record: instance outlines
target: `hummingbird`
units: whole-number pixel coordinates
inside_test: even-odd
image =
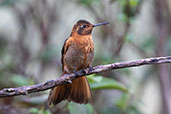
[[[85,20],[79,20],[74,25],[72,29],[72,31],[68,39],[65,40],[61,53],[62,55],[61,59],[63,75],[62,76],[65,74],[76,73],[76,72],[86,68],[91,68],[92,62],[93,64],[94,52],[94,46],[92,36],[92,31],[95,27],[108,24],[110,23],[106,22],[96,24],[92,24],[89,22]],[[55,105],[59,103],[64,100],[72,101],[77,103],[82,104],[92,103],[92,95],[88,81],[85,75],[72,81],[72,83],[70,84],[59,85],[59,86],[53,88],[50,92],[48,99],[49,104],[53,104]]]

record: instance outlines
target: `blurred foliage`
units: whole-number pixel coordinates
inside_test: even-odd
[[[148,36],[147,40],[144,41],[140,46],[140,48],[146,50],[150,49],[154,49],[155,47],[155,43],[154,38],[149,38]]]
[[[97,2],[95,3],[99,3],[99,1],[97,0],[80,0],[80,3],[87,6],[92,5],[90,4]]]
[[[171,42],[171,36],[169,36],[167,44],[166,43],[167,49],[166,47],[168,55],[171,55],[171,50],[170,52],[171,48],[171,44],[170,46]]]
[[[138,107],[140,103],[136,102],[134,102],[132,98],[134,97],[130,94],[126,94],[128,93],[124,94],[123,95],[120,99],[118,99],[117,103],[116,101],[116,106],[120,109],[122,113],[135,114],[142,114],[140,110],[139,111]]]
[[[42,108],[42,109],[35,108],[31,108],[29,112],[31,114],[53,114],[48,110],[46,110]]]
[[[0,2],[0,6],[13,5],[17,3],[24,2],[26,0],[1,0]]]
[[[125,41],[129,41],[127,42],[135,40],[134,36],[135,37],[133,34],[130,33],[126,35]]]
[[[122,13],[119,15],[119,19],[123,22],[129,23],[130,22],[131,22],[138,11],[140,6],[140,3],[143,1],[141,0],[119,0],[119,2],[121,6]]]
[[[68,107],[70,114],[81,114],[79,113],[84,114],[95,114],[93,112],[93,108],[91,104],[85,104],[87,105],[82,104],[78,104],[73,102],[70,102],[68,105]]]
[[[49,46],[41,53],[40,58],[41,59],[45,61],[51,60],[52,59],[57,56],[57,49],[56,49],[52,47]]]
[[[91,89],[95,90],[98,89],[115,89],[120,90],[126,92],[128,91],[126,87],[124,85],[113,79],[100,76],[89,76],[88,79]]]
[[[27,77],[25,77],[21,75],[12,75],[11,79],[10,77],[10,82],[17,86],[24,86],[31,85],[35,84],[34,80]]]

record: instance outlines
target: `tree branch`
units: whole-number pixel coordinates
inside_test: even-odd
[[[79,77],[91,74],[103,72],[111,70],[124,68],[140,66],[145,65],[158,64],[167,63],[171,63],[171,56],[166,56],[168,57],[159,57],[149,58],[137,60],[128,61],[124,62],[119,62],[111,64],[103,65],[96,66],[91,69],[89,68],[81,70],[74,74],[66,74],[63,76],[55,80],[50,80],[44,83],[35,85],[19,87],[17,88],[5,88],[2,90],[0,90],[0,98],[13,96],[24,95],[41,91],[45,91],[46,90],[63,84],[72,83],[72,79],[73,80]]]

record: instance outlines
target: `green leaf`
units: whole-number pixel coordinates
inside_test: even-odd
[[[68,105],[68,107],[70,114],[93,114],[93,108],[91,104],[79,104],[72,102],[71,101]]]
[[[101,76],[95,76],[95,74],[92,74],[87,77],[87,78],[89,82],[89,83],[100,82],[102,81],[103,77]]]
[[[113,79],[100,76],[91,76],[93,77],[88,77],[88,80],[90,84],[90,87],[93,89],[115,89],[120,90],[126,92],[128,92],[127,88],[122,84],[119,82]]]
[[[45,114],[53,114],[48,110],[46,110],[42,113]]]
[[[30,113],[38,114],[39,110],[40,109],[35,108],[31,108],[29,112]]]

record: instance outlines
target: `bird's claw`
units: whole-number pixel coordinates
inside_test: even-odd
[[[91,66],[89,66],[89,71],[92,71],[93,69],[93,67]]]
[[[79,73],[75,70],[72,72],[76,75],[79,75]]]

